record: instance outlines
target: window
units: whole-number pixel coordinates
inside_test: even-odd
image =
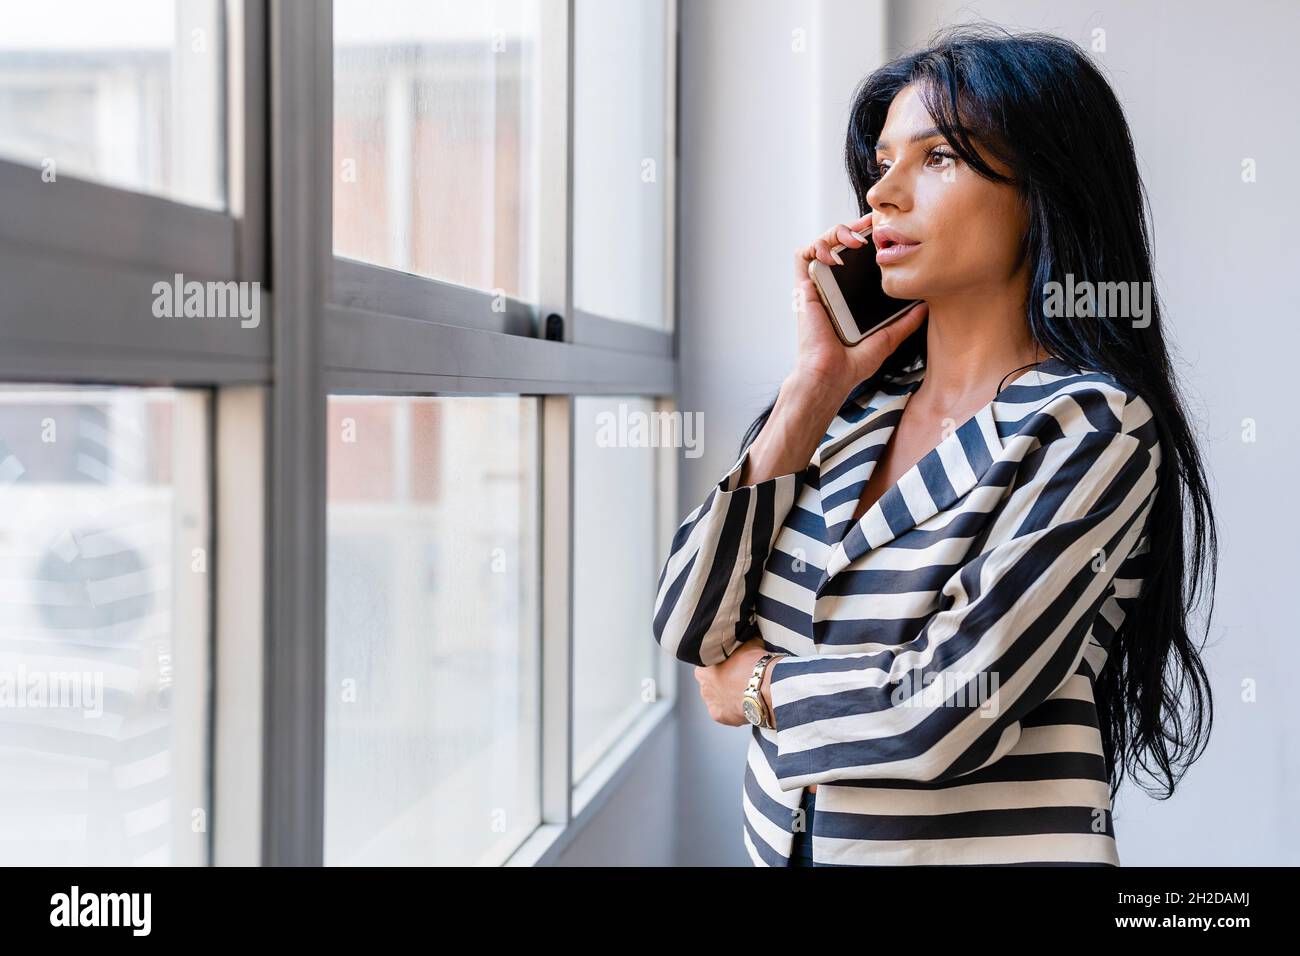
[[[25,782],[0,802],[0,857],[34,862],[239,865],[548,864],[671,710],[673,676],[648,629],[655,570],[674,516],[669,455],[655,448],[597,446],[590,429],[597,413],[671,404],[678,373],[671,332],[676,2],[649,0],[635,13],[565,0],[267,2],[263,0],[61,0],[6,11],[0,37],[0,504],[0,579],[17,600],[0,600],[0,680],[70,662],[103,676],[102,719],[31,707],[0,723],[0,777]],[[619,204],[634,237],[610,244],[611,204]]]
[[[518,397],[411,398],[335,396],[329,402],[328,616],[326,864],[501,864],[539,823],[539,719],[537,429],[536,400]]]
[[[576,504],[574,519],[574,783],[581,780],[659,694],[658,679],[660,655],[650,628],[657,578],[656,504],[658,499],[658,448],[651,445],[650,425],[655,419],[654,401],[635,397],[582,397],[575,398],[574,493]]]
[[[575,246],[574,291],[576,308],[594,315],[661,328],[669,324],[664,295],[669,175],[667,126],[659,119],[665,116],[669,54],[665,40],[669,5],[661,0],[632,3],[610,3],[603,0],[578,0],[575,6]]]
[[[55,0],[44,3],[6,4],[0,40],[0,156],[40,168],[49,176],[69,175],[215,209],[225,206],[221,112],[224,37],[218,0],[135,0],[128,4],[108,4],[95,0]]]
[[[206,863],[207,613],[209,567],[204,396],[200,393],[160,389],[0,386],[0,634],[0,778],[9,782],[0,823],[0,858],[10,865],[149,865]]]
[[[217,0],[142,1],[121,9],[87,0],[7,7],[0,36],[0,285],[0,549],[0,697],[9,700],[0,723],[0,778],[14,782],[0,808],[0,858],[12,863],[102,865],[205,864],[214,861],[213,742],[217,490],[212,477],[222,459],[214,435],[216,396],[228,385],[264,382],[269,359],[267,329],[243,329],[235,317],[162,317],[153,310],[155,284],[179,274],[216,282],[265,279],[254,262],[261,208],[231,212],[254,193],[264,171],[227,147],[227,110],[258,124],[260,88],[234,97],[226,83],[258,73],[247,41],[262,31]],[[262,556],[244,554],[243,564],[255,569]],[[244,50],[234,74],[227,58]]]
[[[335,4],[334,248],[337,254],[377,265],[529,300],[536,298],[536,248],[533,221],[539,189],[537,124],[539,3],[529,0],[468,3],[458,0],[339,0]]]

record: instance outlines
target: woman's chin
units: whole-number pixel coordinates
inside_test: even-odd
[[[913,300],[925,298],[925,288],[926,284],[914,275],[908,275],[906,269],[901,269],[897,266],[892,266],[882,271],[881,287],[885,294],[897,299]]]

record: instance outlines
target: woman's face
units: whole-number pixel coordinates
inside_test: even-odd
[[[918,245],[896,261],[881,263],[884,292],[897,298],[934,300],[1004,285],[1014,280],[1020,265],[1020,252],[1028,224],[1028,214],[1015,186],[985,180],[960,159],[938,131],[914,84],[904,87],[893,99],[877,145],[876,158],[882,176],[866,195],[873,212],[873,229],[889,225]],[[983,149],[980,154],[1002,175],[1009,171]]]

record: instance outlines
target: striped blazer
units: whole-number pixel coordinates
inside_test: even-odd
[[[817,785],[811,840],[815,865],[962,864],[1119,865],[1093,687],[1117,629],[1137,598],[1149,556],[1145,526],[1156,491],[1160,451],[1150,406],[1110,376],[1051,358],[1018,377],[903,474],[858,521],[851,520],[862,490],[926,368],[920,360],[901,373],[882,376],[879,390],[846,400],[804,470],[739,486],[747,449],[681,524],[660,575],[652,629],[662,649],[693,665],[715,665],[754,635],[784,656],[769,666],[776,730],[752,727],[742,792],[745,846],[755,865],[788,865],[805,786]]]

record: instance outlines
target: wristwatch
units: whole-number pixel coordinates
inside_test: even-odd
[[[751,724],[766,729],[774,729],[769,710],[765,703],[760,690],[766,668],[773,659],[782,655],[767,653],[757,660],[750,679],[743,694],[742,706],[745,717]]]

